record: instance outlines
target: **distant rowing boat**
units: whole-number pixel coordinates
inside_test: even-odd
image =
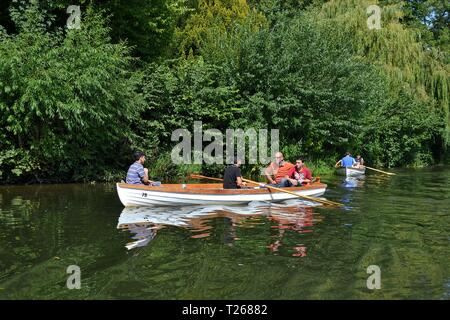
[[[364,167],[360,168],[350,167],[344,167],[346,168],[341,168],[337,169],[337,173],[340,175],[341,175],[349,177],[353,177],[360,176],[365,174],[366,168]]]
[[[299,199],[295,195],[271,190],[267,188],[229,189],[223,189],[221,184],[164,184],[160,186],[153,186],[137,185],[122,183],[117,183],[117,190],[120,200],[125,207],[134,206],[140,206],[163,205],[167,206],[188,205],[231,205],[246,204],[255,201],[277,202],[294,199]],[[320,196],[325,193],[327,185],[319,182],[316,182],[309,185],[298,187],[287,188],[288,190],[300,195],[307,196]]]

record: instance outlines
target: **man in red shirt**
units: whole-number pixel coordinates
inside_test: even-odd
[[[305,162],[303,158],[300,158],[296,160],[296,162],[295,167],[290,170],[288,174],[289,178],[284,180],[283,183],[285,187],[296,186],[306,185],[312,181],[312,174],[309,168],[306,167]]]

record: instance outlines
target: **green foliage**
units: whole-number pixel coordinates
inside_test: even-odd
[[[179,18],[186,13],[189,9],[185,4],[186,0],[116,0],[105,3],[99,2],[96,6],[105,9],[112,14],[111,23],[113,40],[116,42],[122,40],[127,40],[128,44],[132,46],[136,55],[147,61],[153,61],[162,56],[170,56],[172,51],[173,38],[175,33],[176,24]]]
[[[172,183],[191,182],[190,175],[195,173],[200,174],[208,174],[208,171],[204,168],[208,166],[197,164],[175,164],[172,162],[170,152],[166,152],[149,159],[149,175],[152,180],[157,180],[164,181],[168,183]]]
[[[256,22],[259,26],[265,23],[265,17],[255,11],[252,12],[246,0],[199,0],[197,11],[191,15],[184,26],[178,30],[177,34],[179,45],[179,50],[182,55],[197,54],[199,50],[203,45],[205,39],[212,30],[219,33],[225,33],[237,22],[244,22],[250,16],[257,20]]]
[[[311,16],[304,15],[297,18],[281,20],[270,29],[262,29],[256,32],[245,26],[235,29],[236,34],[214,35],[206,45],[203,54],[207,62],[222,66],[229,84],[233,84],[243,96],[242,113],[246,116],[237,123],[243,127],[252,126],[267,128],[278,128],[284,144],[298,144],[303,152],[310,154],[321,154],[335,150],[336,146],[344,144],[355,137],[355,125],[364,110],[379,103],[383,98],[384,82],[374,67],[351,55],[348,47],[345,43],[333,42],[327,34],[311,27]]]
[[[123,44],[112,45],[101,15],[90,10],[83,18],[83,27],[79,30],[70,30],[65,33],[61,30],[47,32],[47,21],[36,3],[22,10],[13,9],[12,16],[20,33],[8,36],[0,43],[0,131],[3,138],[0,143],[3,155],[19,155],[13,151],[20,147],[22,153],[34,160],[27,170],[16,171],[15,175],[20,176],[39,167],[41,169],[33,174],[49,178],[70,179],[77,177],[88,179],[106,167],[120,165],[122,160],[116,153],[122,149],[128,149],[126,140],[132,136],[130,127],[137,115],[141,104],[140,97],[134,93],[140,77],[129,71],[133,61],[128,55],[130,50]],[[13,178],[7,173],[7,178]]]
[[[212,128],[225,129],[231,120],[241,115],[239,108],[240,97],[236,89],[220,80],[221,76],[225,71],[219,66],[205,64],[202,59],[196,60],[182,61],[171,68],[167,65],[161,65],[151,64],[146,71],[143,83],[143,96],[146,102],[146,107],[142,114],[142,127],[137,129],[144,141],[154,141],[155,147],[164,148],[170,141],[172,131],[181,128],[187,129],[193,132],[194,121],[200,120],[207,124],[204,129]]]
[[[347,149],[362,152],[364,158],[374,165],[393,166],[423,165],[435,162],[445,151],[445,141],[450,142],[448,34],[448,4],[439,0],[381,0],[377,2],[382,8],[382,30],[367,30],[366,7],[374,1],[364,0],[271,0],[257,1],[235,0],[212,0],[80,1],[83,13],[81,30],[65,30],[67,0],[1,2],[0,11],[0,181],[90,180],[118,179],[132,160],[129,155],[136,147],[149,154],[151,176],[163,180],[184,180],[191,171],[219,176],[225,167],[216,165],[174,165],[170,158],[172,131],[181,128],[193,131],[194,121],[203,121],[203,129],[216,128],[224,132],[228,128],[280,129],[280,147],[290,161],[304,155],[320,173]],[[244,165],[243,172],[257,176],[263,165]]]
[[[384,106],[372,109],[366,114],[360,135],[360,139],[358,145],[363,146],[362,154],[367,154],[366,160],[378,165],[384,165],[390,167],[410,165],[419,166],[425,166],[433,163],[432,152],[432,148],[441,137],[445,127],[445,123],[442,115],[436,114],[430,106],[424,108],[424,106],[406,94],[401,94],[398,99]]]
[[[292,17],[296,15],[301,11],[306,9],[312,6],[318,6],[323,4],[327,0],[248,0],[251,7],[257,8],[257,10],[261,12],[273,23],[277,21],[277,19],[288,16]]]
[[[380,165],[392,166],[432,162],[431,152],[442,136],[442,116],[429,99],[422,100],[405,93],[409,99],[396,99],[389,72],[355,54],[354,43],[342,41],[335,33],[347,34],[346,27],[339,24],[337,30],[315,23],[317,8],[293,18],[280,18],[269,28],[257,25],[252,17],[233,23],[223,30],[211,27],[203,36],[198,58],[174,61],[164,66],[155,66],[147,72],[144,95],[152,113],[147,122],[152,124],[161,144],[170,145],[167,133],[176,128],[192,128],[193,121],[202,120],[210,128],[279,128],[282,141],[282,150],[288,159],[300,155],[313,158],[320,168],[329,163],[347,149],[363,149],[366,158]],[[397,123],[386,110],[396,109],[401,123]],[[425,107],[429,118],[421,121],[420,113]],[[258,166],[247,166],[244,170],[258,172]]]
[[[333,33],[333,38],[352,44],[354,54],[361,56],[372,64],[381,66],[389,86],[389,96],[394,100],[402,92],[406,90],[409,95],[424,106],[429,105],[435,106],[447,119],[447,131],[450,135],[450,115],[449,111],[450,95],[450,64],[446,63],[444,53],[440,51],[439,47],[431,47],[421,42],[422,29],[406,28],[399,22],[404,15],[399,3],[395,1],[382,6],[382,28],[378,30],[368,30],[367,25],[367,16],[364,10],[374,2],[367,0],[356,1],[352,0],[336,0],[325,4],[318,14],[317,24]]]
[[[17,177],[28,174],[33,174],[39,171],[40,168],[35,159],[31,156],[29,151],[21,149],[16,149],[13,147],[0,151],[0,179],[6,178]]]
[[[180,19],[192,10],[189,0],[112,0],[108,1],[94,0],[79,0],[75,2],[71,0],[38,0],[41,4],[41,8],[55,16],[55,25],[61,27],[65,26],[68,16],[66,9],[71,5],[80,5],[81,12],[88,10],[103,11],[108,17],[108,25],[111,29],[110,35],[112,42],[117,43],[125,41],[131,50],[131,55],[136,56],[145,61],[153,61],[171,56],[176,49],[174,49],[174,41],[175,29]],[[14,2],[12,6],[17,6]],[[28,0],[20,0],[23,2]]]
[[[445,0],[409,0],[404,1],[403,10],[405,14],[403,22],[410,27],[420,29],[421,33],[421,39],[429,45],[440,48],[442,52],[447,53],[447,64],[450,60],[450,3]],[[385,0],[379,2],[382,4],[393,0]]]

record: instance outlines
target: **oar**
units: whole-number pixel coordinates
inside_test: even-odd
[[[389,175],[397,175],[394,173],[387,172],[377,169],[373,168],[366,166],[365,166],[366,168],[371,170],[375,171]]]
[[[268,185],[265,184],[264,186],[270,189],[276,190],[278,191],[287,193],[295,196],[304,198],[313,201],[325,204],[337,206],[343,206],[343,204],[327,200],[324,200],[317,198],[309,196],[303,195],[298,194],[284,189]],[[262,183],[256,182],[248,179],[242,178],[243,181],[259,185]]]
[[[208,177],[206,176],[196,174],[190,174],[190,177],[194,179],[208,179],[210,180],[221,181],[222,183],[223,179],[219,178]]]
[[[342,204],[335,202],[332,201],[319,199],[317,198],[304,195],[300,195],[290,191],[272,186],[264,185],[268,188],[294,195],[295,196],[305,198],[309,200],[325,204],[339,206],[343,206]],[[198,179],[208,179],[218,181],[223,181],[223,179],[204,176],[203,175],[191,174],[191,178]],[[244,178],[241,180],[258,185],[262,184],[261,183],[250,180]]]

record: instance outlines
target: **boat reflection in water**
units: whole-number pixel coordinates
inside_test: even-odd
[[[156,230],[161,227],[151,225],[147,223],[138,224],[138,223],[127,224],[124,228],[129,230],[130,232],[134,234],[131,238],[136,240],[125,245],[128,250],[135,248],[145,246],[152,240],[153,240],[156,235]]]
[[[117,228],[130,231],[134,241],[127,244],[126,249],[131,249],[148,245],[155,237],[159,230],[168,226],[173,226],[187,229],[192,233],[191,238],[203,238],[211,236],[212,231],[211,220],[215,218],[227,218],[230,222],[230,226],[222,237],[224,244],[232,247],[237,240],[245,240],[237,237],[237,229],[242,228],[251,228],[256,227],[269,229],[270,235],[270,243],[267,247],[272,253],[277,253],[282,245],[284,237],[290,232],[301,234],[313,232],[313,223],[321,221],[320,215],[314,212],[314,208],[318,204],[297,200],[292,200],[283,204],[278,204],[262,202],[252,203],[246,206],[209,206],[201,207],[197,206],[175,207],[125,207],[120,215]],[[290,249],[291,255],[297,257],[306,257],[306,245],[298,243]]]
[[[361,175],[363,176],[355,177],[347,177],[343,180],[342,185],[345,188],[354,188],[363,186],[365,182],[365,175]]]
[[[362,176],[354,177],[347,177],[342,181],[341,186],[349,191],[350,192],[345,192],[340,200],[341,203],[345,204],[343,210],[350,211],[354,208],[353,207],[352,205],[354,196],[353,189],[355,189],[363,186],[365,182],[365,175],[360,175]]]

